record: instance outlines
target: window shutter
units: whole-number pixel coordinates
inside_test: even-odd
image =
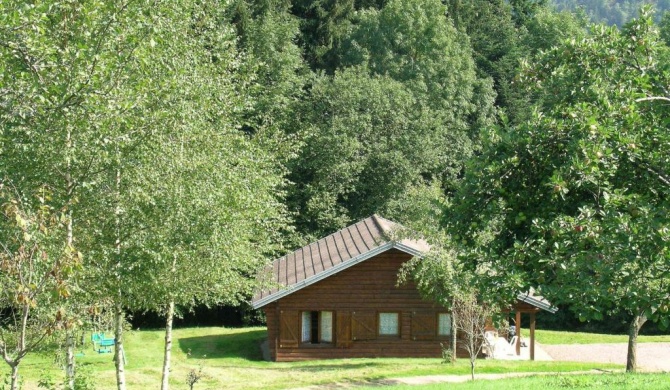
[[[413,312],[411,319],[411,336],[412,340],[433,340],[436,336],[436,323],[437,321],[436,314],[432,312]]]
[[[336,314],[336,346],[339,348],[347,348],[351,347],[352,338],[351,333],[351,313],[343,311],[337,311]]]
[[[354,341],[371,340],[376,339],[376,312],[352,312],[352,335]]]
[[[300,323],[300,312],[293,310],[282,310],[280,313],[279,345],[280,348],[294,348],[299,346],[299,337],[301,328]]]

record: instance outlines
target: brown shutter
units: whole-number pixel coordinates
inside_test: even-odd
[[[437,332],[437,317],[435,313],[431,312],[413,312],[411,319],[411,336],[412,340],[432,340],[436,338]]]
[[[299,346],[299,337],[301,333],[300,318],[300,312],[293,310],[282,310],[280,313],[279,346],[281,348],[294,348]]]
[[[352,337],[354,341],[368,340],[372,340],[376,339],[376,312],[352,312]]]
[[[336,311],[336,347],[341,348],[350,348],[352,343],[351,324],[351,313],[344,311]]]

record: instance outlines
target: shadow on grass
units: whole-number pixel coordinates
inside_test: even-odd
[[[198,358],[212,359],[221,358],[234,358],[252,361],[263,361],[260,345],[263,338],[267,337],[267,332],[264,330],[255,330],[251,331],[230,334],[212,335],[197,337],[178,338],[178,344],[181,350],[193,357]]]
[[[260,344],[267,335],[266,330],[253,330],[238,333],[179,338],[177,342],[180,349],[194,358],[203,359],[238,359],[254,362],[264,362],[260,348]],[[292,371],[309,372],[316,372],[332,370],[347,371],[383,366],[384,362],[358,361],[354,360],[344,361],[339,360],[329,361],[321,361],[299,362],[290,368]],[[262,367],[263,370],[286,370],[287,366],[271,365]],[[231,363],[219,367],[244,367],[244,365]]]

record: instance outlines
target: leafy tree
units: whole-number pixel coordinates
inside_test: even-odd
[[[357,11],[372,9],[380,9],[386,4],[388,0],[294,0],[292,4],[292,13],[301,20],[301,28],[300,43],[305,52],[305,60],[313,70],[323,70],[332,75],[336,69],[342,66],[342,45],[345,41],[351,28],[357,23]]]
[[[526,113],[529,104],[525,94],[514,80],[518,72],[521,58],[527,56],[526,46],[522,42],[523,33],[515,24],[511,7],[508,2],[501,0],[478,0],[466,2],[456,1],[448,2],[449,17],[454,21],[455,26],[465,32],[469,37],[479,77],[490,77],[494,83],[496,107],[513,122]]]
[[[24,202],[12,186],[11,182],[0,181],[0,205],[2,209],[0,220],[0,304],[5,312],[0,323],[0,355],[11,370],[10,389],[15,390],[19,387],[19,366],[25,356],[39,348],[50,335],[57,331],[75,325],[66,319],[61,304],[70,294],[74,274],[81,264],[81,254],[71,246],[66,246],[64,242],[67,226],[67,211],[55,209],[49,204],[50,194],[46,187],[36,194],[38,207],[34,211],[32,202]]]
[[[89,210],[97,202],[103,172],[108,169],[110,160],[109,139],[115,139],[116,130],[140,96],[122,96],[119,91],[129,80],[127,70],[140,42],[149,43],[150,26],[142,12],[142,3],[107,3],[93,0],[82,2],[64,2],[48,1],[35,4],[11,1],[2,3],[0,38],[1,61],[0,70],[0,105],[1,143],[0,174],[13,184],[22,198],[29,201],[30,195],[44,186],[51,192],[53,208],[67,210],[67,225],[64,245],[73,246],[78,239],[87,242],[85,231],[79,227],[87,224],[85,215],[96,214]],[[74,364],[73,343],[69,341],[67,369],[69,388],[74,387]],[[78,300],[78,289],[74,289],[70,300]],[[83,252],[89,249],[78,245]],[[68,340],[73,341],[69,331]]]
[[[539,104],[532,121],[513,128],[501,128],[491,132],[481,157],[472,164],[453,215],[463,216],[455,225],[460,240],[474,244],[472,237],[487,236],[486,245],[474,249],[475,267],[488,270],[487,284],[509,296],[533,286],[540,287],[544,296],[556,303],[569,305],[581,320],[601,319],[605,313],[622,311],[631,314],[627,371],[635,371],[636,338],[640,328],[649,318],[666,327],[670,324],[668,316],[670,269],[668,246],[670,228],[668,194],[670,190],[667,130],[668,113],[662,102],[667,98],[668,73],[657,60],[666,48],[660,44],[648,10],[623,30],[595,26],[591,37],[567,42],[551,50],[525,72],[526,80]]]
[[[226,22],[224,9],[220,9],[217,2],[194,2],[155,4],[150,15],[153,31],[150,42],[137,48],[127,77],[134,81],[119,89],[120,98],[141,96],[129,112],[114,124],[117,136],[109,142],[111,160],[105,181],[107,189],[101,196],[102,209],[107,211],[91,217],[92,227],[99,233],[95,239],[97,281],[105,295],[113,297],[116,315],[116,337],[115,358],[119,388],[123,385],[123,309],[154,310],[166,316],[165,358],[163,368],[162,389],[168,389],[172,338],[172,321],[177,309],[189,310],[197,304],[238,303],[252,292],[255,271],[262,266],[263,257],[278,241],[277,232],[284,223],[281,201],[284,172],[272,153],[265,149],[267,141],[238,130],[241,122],[236,114],[244,111],[245,100],[237,96],[236,81],[248,75],[242,73],[232,25]]]
[[[343,66],[365,65],[371,74],[387,76],[406,85],[414,94],[425,110],[432,110],[434,115],[453,136],[475,134],[480,127],[489,123],[492,113],[491,106],[493,95],[488,81],[476,78],[475,65],[472,60],[472,52],[465,34],[456,30],[451,21],[445,17],[445,7],[437,0],[414,0],[409,1],[391,1],[380,10],[370,10],[359,12],[359,22],[352,30],[343,47]]]
[[[587,26],[587,22],[582,15],[572,13],[565,11],[559,12],[547,7],[544,7],[537,10],[534,14],[533,18],[529,19],[524,26],[526,31],[522,36],[524,46],[527,47],[528,57],[537,55],[539,52],[548,50],[555,46],[560,45],[562,41],[570,39],[580,40],[586,36],[588,31]]]
[[[263,142],[265,148],[274,152],[285,162],[293,158],[298,143],[296,135],[296,110],[304,96],[304,92],[311,73],[302,59],[302,50],[296,43],[299,33],[299,20],[288,12],[285,4],[267,4],[241,0],[227,11],[236,26],[238,37],[238,49],[243,55],[236,81],[239,96],[244,100],[241,120],[242,130]]]
[[[490,84],[476,77],[470,50],[463,35],[455,30],[443,13],[445,7],[432,0],[417,0],[409,2],[391,1],[381,11],[371,10],[359,12],[359,21],[342,46],[342,68],[332,76],[322,75],[315,78],[300,113],[302,149],[296,160],[290,164],[291,180],[296,184],[290,195],[290,208],[299,213],[298,226],[300,230],[319,235],[335,230],[353,220],[383,209],[394,199],[398,199],[408,189],[436,182],[449,189],[462,170],[462,161],[474,148],[472,140],[480,127],[489,122],[492,110],[492,94]]]

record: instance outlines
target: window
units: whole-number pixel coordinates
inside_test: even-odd
[[[439,313],[438,316],[438,336],[446,336],[451,335],[451,328],[452,322],[451,315],[446,313]]]
[[[318,344],[323,343],[332,343],[333,339],[332,333],[333,319],[332,311],[304,311],[302,314],[302,332],[301,341],[304,343]]]
[[[389,335],[395,336],[399,335],[399,317],[398,313],[379,313],[379,332],[378,332],[380,336]]]

